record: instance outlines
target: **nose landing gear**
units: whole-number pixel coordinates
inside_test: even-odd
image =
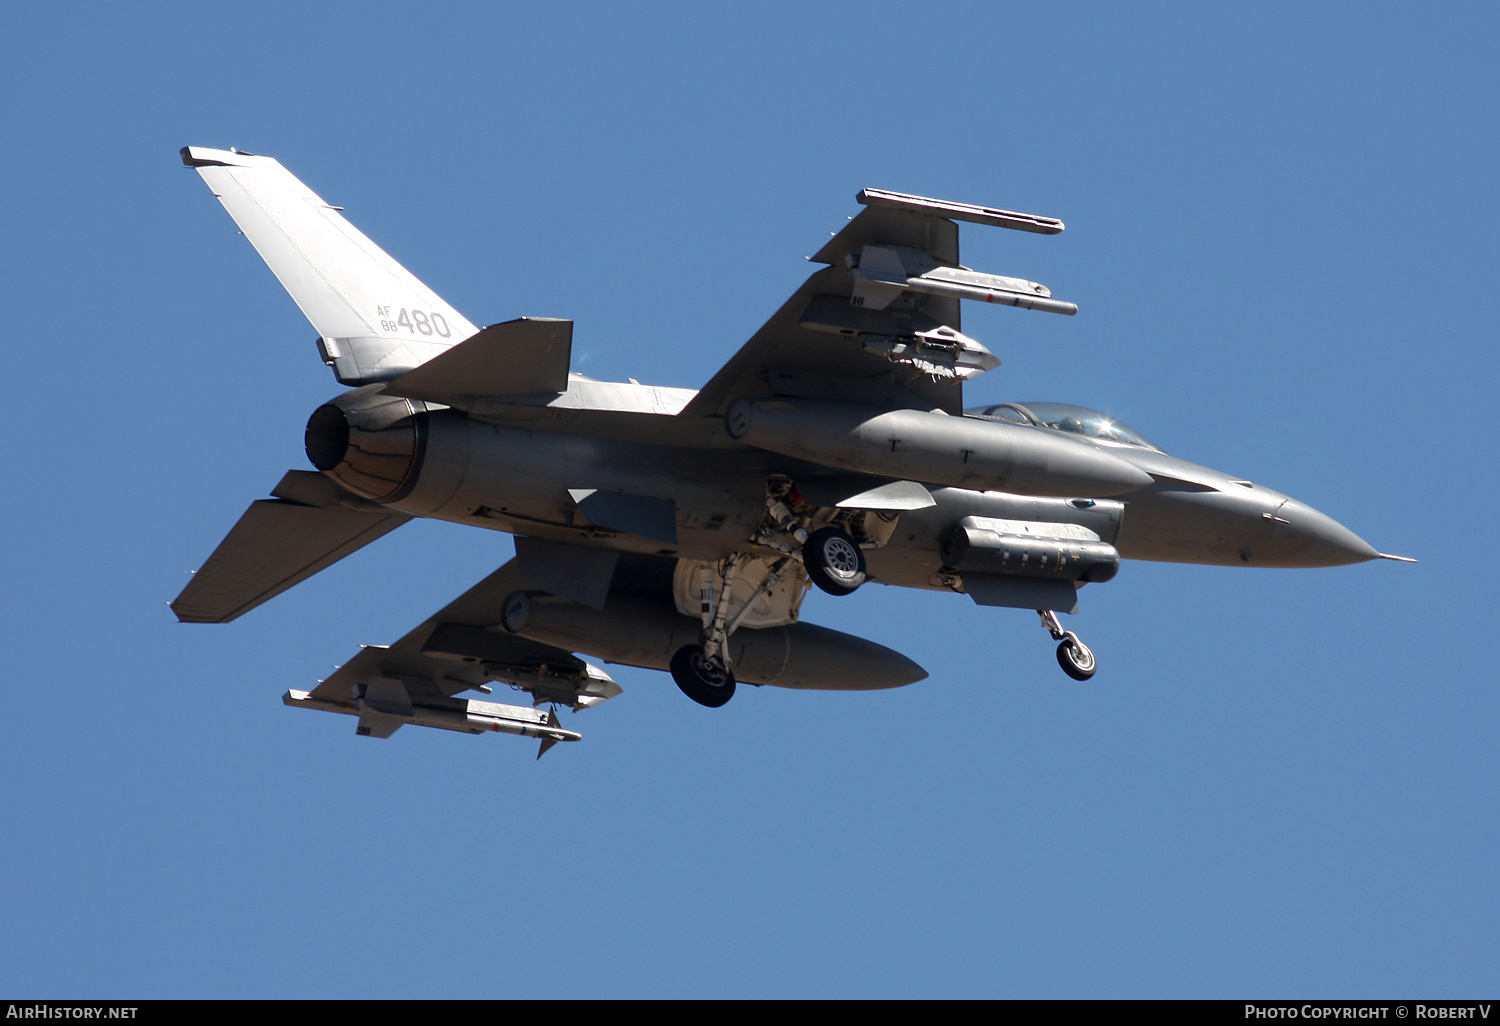
[[[1056,654],[1060,666],[1067,675],[1078,681],[1086,681],[1096,673],[1097,661],[1091,649],[1082,642],[1074,632],[1064,630],[1055,612],[1047,610],[1037,610],[1038,614],[1052,638],[1059,642]]]

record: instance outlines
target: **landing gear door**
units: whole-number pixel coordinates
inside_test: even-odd
[[[730,586],[728,620],[738,620],[737,626],[755,629],[795,623],[809,582],[799,564],[769,587],[764,585],[781,558],[743,558]],[[677,611],[685,616],[700,620],[705,602],[718,602],[721,578],[720,564],[716,562],[679,559],[674,573],[673,592]],[[711,589],[710,597],[705,599],[705,588]]]

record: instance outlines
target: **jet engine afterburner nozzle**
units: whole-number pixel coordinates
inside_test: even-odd
[[[314,410],[305,431],[305,451],[313,466],[353,493],[377,502],[394,502],[408,495],[415,484],[425,451],[428,413],[425,402],[380,394],[380,383],[349,391]]]

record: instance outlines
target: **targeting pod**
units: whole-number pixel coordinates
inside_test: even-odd
[[[943,541],[941,552],[945,565],[962,572],[1101,583],[1111,580],[1119,572],[1120,556],[1116,549],[1087,528],[1076,524],[1017,521],[971,516],[963,519]]]

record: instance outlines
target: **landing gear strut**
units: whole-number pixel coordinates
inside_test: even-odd
[[[732,670],[728,640],[762,596],[770,594],[796,564],[791,556],[782,557],[772,564],[759,583],[748,595],[735,596],[734,586],[740,570],[750,557],[742,552],[703,569],[700,581],[700,614],[702,626],[698,645],[684,646],[673,655],[669,668],[675,682],[690,699],[709,707],[721,707],[734,695],[736,681]]]
[[[750,540],[755,552],[739,551],[719,561],[694,564],[701,630],[697,644],[683,646],[671,658],[669,668],[675,682],[690,699],[709,707],[724,706],[732,696],[736,685],[728,638],[753,614],[752,627],[794,622],[803,589],[800,580],[790,594],[781,594],[779,614],[771,600],[788,574],[805,572],[820,589],[834,595],[849,595],[864,583],[868,575],[861,541],[869,541],[858,520],[830,524],[808,533],[813,514],[788,479],[777,477],[768,482],[765,517]],[[685,612],[692,585],[686,579],[676,582],[678,606]],[[760,575],[736,591],[741,572]]]
[[[1058,641],[1057,658],[1062,670],[1075,680],[1086,681],[1093,676],[1097,668],[1097,662],[1092,650],[1081,641],[1075,633],[1064,630],[1054,611],[1038,610],[1038,614],[1052,638]]]

